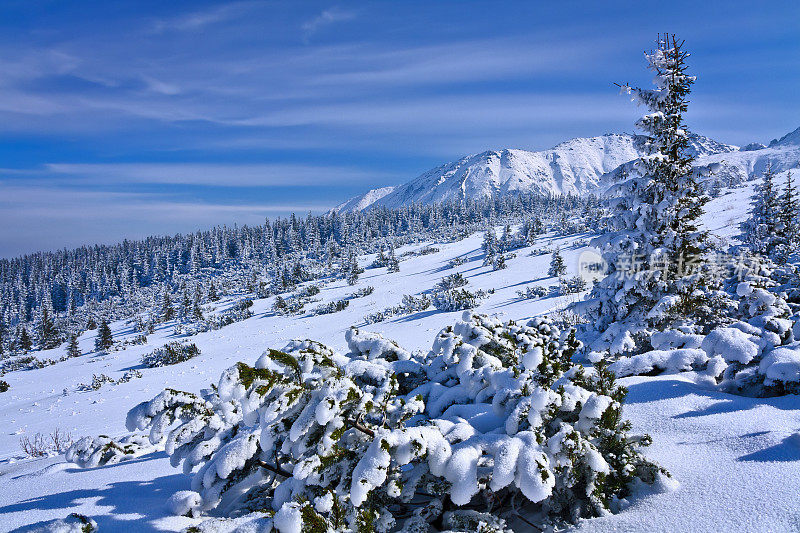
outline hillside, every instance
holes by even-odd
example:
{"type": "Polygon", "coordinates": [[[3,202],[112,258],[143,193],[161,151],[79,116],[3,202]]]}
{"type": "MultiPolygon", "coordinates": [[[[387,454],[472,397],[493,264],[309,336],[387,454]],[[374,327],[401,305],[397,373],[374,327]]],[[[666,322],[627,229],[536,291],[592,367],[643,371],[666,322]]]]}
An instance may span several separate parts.
{"type": "MultiPolygon", "coordinates": [[[[323,285],[320,302],[335,301],[363,287],[374,286],[372,295],[354,300],[348,308],[335,315],[278,316],[271,311],[275,297],[255,300],[253,317],[219,329],[182,338],[198,345],[201,356],[175,366],[143,369],[139,358],[175,336],[171,323],[160,325],[144,345],[132,345],[109,354],[93,353],[94,332],[87,332],[78,339],[84,355],[43,369],[11,372],[5,378],[13,388],[4,394],[0,415],[4,430],[0,436],[0,510],[4,530],[80,512],[96,519],[101,531],[175,531],[200,523],[198,519],[172,516],[164,502],[171,493],[189,488],[189,478],[170,466],[163,451],[155,451],[121,464],[85,469],[64,462],[63,456],[19,460],[19,438],[51,433],[57,427],[74,435],[124,435],[125,412],[136,403],[149,399],[166,386],[194,392],[206,386],[235,361],[253,362],[267,348],[281,348],[289,339],[311,337],[339,349],[345,348],[344,334],[350,324],[381,333],[410,349],[425,350],[438,330],[459,319],[461,312],[424,311],[365,326],[362,317],[397,302],[405,295],[426,290],[451,271],[463,272],[471,289],[495,289],[476,310],[519,320],[561,309],[580,295],[520,299],[515,292],[529,286],[549,286],[557,281],[546,274],[551,256],[534,250],[561,248],[570,275],[574,272],[587,235],[559,237],[551,233],[542,236],[536,246],[518,249],[505,270],[495,271],[481,264],[480,233],[454,243],[436,245],[435,253],[408,256],[396,274],[384,268],[368,269],[354,287],[340,280],[323,285]],[[116,384],[103,384],[96,390],[80,390],[80,384],[90,382],[92,374],[104,374],[116,380],[132,369],[139,369],[143,377],[116,384]],[[452,270],[448,266],[455,257],[466,261],[452,270]]],[[[649,433],[655,442],[646,455],[671,472],[681,487],[667,493],[635,496],[623,513],[581,522],[573,531],[631,531],[647,521],[650,531],[712,531],[716,530],[789,531],[796,525],[794,511],[800,502],[794,481],[800,474],[800,449],[796,444],[798,398],[792,395],[766,400],[740,397],[710,390],[690,372],[652,377],[633,377],[622,380],[631,392],[623,410],[637,433],[649,433]]],[[[721,238],[733,239],[746,212],[752,186],[727,191],[709,205],[705,223],[721,238]]],[[[125,320],[111,324],[117,341],[131,340],[137,335],[125,320]]],[[[238,301],[233,297],[205,307],[205,313],[220,313],[238,301]]],[[[398,254],[427,247],[425,243],[396,250],[398,254]]],[[[363,256],[360,263],[368,265],[374,256],[363,256]]],[[[58,356],[60,349],[36,354],[58,356]]],[[[528,531],[522,523],[518,531],[528,531]]]]}

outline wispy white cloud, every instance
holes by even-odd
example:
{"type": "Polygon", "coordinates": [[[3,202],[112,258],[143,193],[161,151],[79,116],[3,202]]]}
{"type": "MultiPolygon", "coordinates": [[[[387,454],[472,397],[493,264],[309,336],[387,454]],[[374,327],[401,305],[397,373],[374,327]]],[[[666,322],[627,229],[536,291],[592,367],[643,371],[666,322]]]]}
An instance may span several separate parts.
{"type": "Polygon", "coordinates": [[[356,13],[352,11],[347,11],[335,6],[328,9],[323,10],[320,14],[304,23],[302,27],[304,39],[308,40],[312,36],[321,29],[328,26],[355,18],[356,13]]]}
{"type": "Polygon", "coordinates": [[[293,164],[220,164],[198,163],[128,163],[94,164],[53,163],[45,165],[42,175],[68,176],[72,184],[102,183],[117,185],[134,183],[147,184],[171,184],[231,187],[272,187],[276,186],[305,187],[336,184],[367,184],[388,178],[387,172],[337,166],[320,166],[293,164]]]}
{"type": "Polygon", "coordinates": [[[202,10],[175,17],[155,20],[151,26],[151,30],[155,32],[176,31],[197,31],[209,26],[233,19],[243,15],[260,4],[255,1],[239,1],[237,2],[230,2],[224,5],[210,9],[202,10]]]}

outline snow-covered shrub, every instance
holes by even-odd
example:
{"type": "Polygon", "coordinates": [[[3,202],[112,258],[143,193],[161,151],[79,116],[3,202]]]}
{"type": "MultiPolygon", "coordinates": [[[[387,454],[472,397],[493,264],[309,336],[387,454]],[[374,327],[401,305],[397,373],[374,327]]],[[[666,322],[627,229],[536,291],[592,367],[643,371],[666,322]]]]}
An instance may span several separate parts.
{"type": "Polygon", "coordinates": [[[97,523],[91,518],[78,513],[72,513],[64,519],[56,519],[37,523],[14,530],[19,533],[94,533],[98,531],[97,523]]]}
{"type": "Polygon", "coordinates": [[[78,384],[76,388],[79,391],[87,392],[96,391],[100,389],[105,383],[115,384],[115,380],[107,375],[101,373],[100,375],[93,374],[91,383],[87,384],[83,383],[78,384]]]}
{"type": "Polygon", "coordinates": [[[411,250],[404,252],[400,255],[401,258],[408,257],[412,257],[423,256],[437,253],[441,250],[437,247],[429,245],[419,249],[415,251],[411,250]]]}
{"type": "Polygon", "coordinates": [[[321,291],[320,287],[316,285],[309,285],[300,290],[301,295],[309,298],[316,295],[320,293],[321,291]]]}
{"type": "Polygon", "coordinates": [[[82,468],[92,468],[108,464],[113,464],[132,459],[159,449],[144,436],[138,435],[130,435],[117,440],[102,435],[97,437],[83,437],[66,449],[65,458],[68,462],[74,463],[82,468]]]}
{"type": "Polygon", "coordinates": [[[432,304],[437,309],[444,312],[470,309],[475,308],[480,304],[480,300],[487,298],[486,291],[480,290],[473,292],[463,289],[453,289],[435,293],[432,298],[432,304]]]}
{"type": "Polygon", "coordinates": [[[347,300],[354,299],[365,297],[371,295],[374,291],[374,286],[366,286],[355,291],[346,297],[347,300]]]}
{"type": "Polygon", "coordinates": [[[524,291],[522,290],[517,290],[516,293],[518,298],[522,300],[529,299],[542,298],[546,296],[550,293],[550,289],[546,287],[542,286],[527,286],[524,291]]]}
{"type": "Polygon", "coordinates": [[[462,287],[468,285],[468,280],[460,273],[455,273],[444,277],[432,288],[433,292],[445,291],[462,287]]]}
{"type": "Polygon", "coordinates": [[[381,322],[390,318],[396,316],[414,313],[426,310],[431,306],[431,300],[427,295],[423,294],[419,296],[404,295],[401,304],[397,306],[385,308],[386,309],[364,316],[364,322],[368,324],[381,322]]]}
{"type": "Polygon", "coordinates": [[[275,313],[279,315],[293,315],[302,313],[305,305],[319,300],[307,296],[301,292],[295,295],[291,295],[284,298],[280,295],[276,296],[272,308],[275,313]]]}
{"type": "Polygon", "coordinates": [[[178,341],[172,341],[157,349],[150,353],[143,356],[141,362],[147,367],[153,368],[158,367],[177,364],[188,360],[200,354],[199,348],[193,343],[186,343],[178,341]]]}
{"type": "Polygon", "coordinates": [[[468,259],[464,256],[458,256],[449,260],[448,265],[449,268],[455,268],[462,265],[466,264],[467,260],[468,259]]]}
{"type": "Polygon", "coordinates": [[[319,315],[336,313],[345,309],[349,306],[350,301],[346,299],[342,299],[344,300],[332,301],[326,304],[322,304],[311,310],[311,315],[319,315]]]}
{"type": "Polygon", "coordinates": [[[494,271],[501,270],[507,268],[506,260],[508,257],[503,254],[496,255],[493,263],[492,264],[492,268],[494,271]]]}
{"type": "Polygon", "coordinates": [[[138,370],[134,369],[130,369],[125,372],[122,377],[117,380],[116,383],[119,384],[128,382],[134,379],[138,379],[143,377],[143,374],[138,370]]]}
{"type": "MultiPolygon", "coordinates": [[[[784,299],[784,287],[774,280],[776,271],[771,261],[746,255],[738,258],[732,275],[726,280],[727,310],[710,331],[698,335],[697,328],[691,325],[654,333],[649,340],[654,349],[640,354],[621,358],[610,367],[619,376],[695,370],[723,391],[752,396],[769,396],[800,392],[800,343],[798,337],[800,320],[784,299]]],[[[590,359],[597,360],[599,354],[589,354],[590,359]]],[[[784,273],[789,266],[783,266],[780,271],[784,273]]]]}
{"type": "Polygon", "coordinates": [[[559,278],[559,287],[561,294],[565,295],[578,293],[586,290],[586,281],[579,275],[568,278],[559,278]]]}
{"type": "Polygon", "coordinates": [[[625,392],[602,362],[592,373],[570,363],[578,345],[573,332],[562,332],[544,319],[534,319],[524,325],[466,313],[462,321],[439,332],[428,354],[412,354],[378,334],[352,329],[345,335],[350,351],[346,356],[314,341],[292,341],[281,351],[268,349],[252,367],[241,362],[223,372],[216,386],[195,394],[169,389],[130,410],[126,422],[130,431],[150,429],[150,443],[164,442],[172,463],[192,476],[191,491],[181,491],[170,500],[170,507],[179,514],[197,516],[205,512],[238,516],[236,526],[281,531],[428,531],[432,527],[465,531],[508,531],[506,520],[521,511],[544,529],[617,510],[634,485],[666,480],[666,473],[644,459],[639,450],[650,439],[627,436],[630,426],[620,415],[625,392]]]}
{"type": "Polygon", "coordinates": [[[429,308],[431,304],[431,300],[428,296],[423,294],[418,297],[411,295],[403,295],[401,306],[404,314],[413,313],[423,311],[429,308]]]}

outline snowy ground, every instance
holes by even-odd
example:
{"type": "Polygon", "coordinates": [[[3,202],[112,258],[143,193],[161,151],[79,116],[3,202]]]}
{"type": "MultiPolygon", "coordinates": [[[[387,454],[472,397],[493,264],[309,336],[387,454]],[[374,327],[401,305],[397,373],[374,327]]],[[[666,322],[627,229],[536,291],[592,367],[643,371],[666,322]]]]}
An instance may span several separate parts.
{"type": "MultiPolygon", "coordinates": [[[[550,255],[529,256],[530,249],[518,250],[506,270],[494,272],[480,264],[481,234],[456,243],[441,245],[438,253],[402,261],[400,273],[387,274],[385,269],[368,269],[354,288],[338,281],[322,288],[322,304],[372,284],[376,292],[365,298],[353,300],[345,311],[324,316],[280,317],[270,313],[272,299],[255,301],[253,318],[190,338],[203,351],[199,357],[176,366],[154,369],[140,368],[141,355],[171,339],[172,327],[164,327],[148,337],[148,344],[105,355],[91,353],[40,370],[13,372],[4,377],[12,386],[0,399],[0,532],[77,512],[93,517],[103,531],[174,531],[195,523],[192,519],[170,516],[164,502],[171,493],[189,487],[189,478],[170,466],[164,453],[153,453],[126,463],[85,470],[64,462],[62,457],[20,461],[19,437],[50,433],[57,427],[76,436],[105,434],[116,437],[125,434],[124,421],[127,409],[169,387],[194,391],[216,380],[220,372],[238,360],[253,363],[265,348],[281,348],[290,338],[312,338],[345,350],[344,332],[349,326],[361,324],[365,315],[400,303],[402,296],[428,290],[443,276],[460,270],[470,281],[469,289],[496,289],[477,310],[519,320],[564,307],[573,297],[518,301],[516,291],[532,284],[551,285],[557,281],[546,276],[550,255]],[[139,368],[145,376],[119,385],[106,384],[96,392],[77,392],[76,385],[91,381],[92,374],[103,373],[117,379],[129,368],[139,368]],[[469,261],[455,270],[446,268],[449,260],[460,255],[469,261]]],[[[625,411],[637,432],[651,433],[654,443],[647,455],[670,471],[682,486],[675,492],[643,497],[619,515],[585,521],[575,529],[581,531],[800,531],[800,436],[800,399],[795,396],[770,399],[741,398],[704,389],[684,376],[638,377],[622,380],[631,389],[625,411]]],[[[433,310],[401,317],[363,327],[394,339],[406,348],[427,350],[439,329],[459,319],[460,312],[444,313],[433,310]]],[[[752,187],[738,189],[708,204],[705,224],[722,238],[732,239],[744,214],[752,187]]],[[[571,274],[575,271],[585,235],[561,239],[543,238],[536,248],[560,246],[571,274]]],[[[134,334],[122,322],[111,325],[117,341],[134,334]]],[[[80,338],[82,351],[91,352],[94,332],[80,338]]]]}

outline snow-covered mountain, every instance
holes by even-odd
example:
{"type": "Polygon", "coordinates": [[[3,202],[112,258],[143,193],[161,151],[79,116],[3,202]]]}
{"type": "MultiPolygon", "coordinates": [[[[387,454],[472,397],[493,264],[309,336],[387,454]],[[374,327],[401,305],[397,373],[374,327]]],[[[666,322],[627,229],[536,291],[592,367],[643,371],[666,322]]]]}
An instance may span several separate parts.
{"type": "Polygon", "coordinates": [[[339,212],[344,212],[359,211],[364,209],[394,191],[396,187],[391,186],[381,188],[373,189],[362,195],[356,196],[341,204],[334,208],[332,211],[339,212]]]}
{"type": "MultiPolygon", "coordinates": [[[[626,134],[607,134],[596,137],[571,139],[551,149],[537,152],[515,149],[492,150],[466,157],[437,167],[402,185],[371,190],[338,206],[333,210],[341,212],[356,211],[372,206],[398,207],[416,203],[429,204],[464,198],[474,198],[530,192],[545,194],[580,194],[602,192],[604,182],[602,177],[639,156],[642,137],[626,134]]],[[[736,152],[738,147],[727,145],[699,135],[692,135],[692,153],[697,156],[736,152]]]]}

